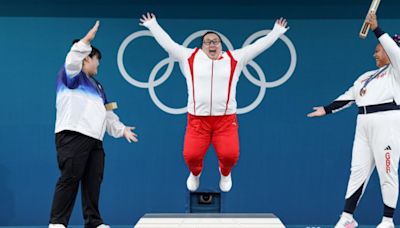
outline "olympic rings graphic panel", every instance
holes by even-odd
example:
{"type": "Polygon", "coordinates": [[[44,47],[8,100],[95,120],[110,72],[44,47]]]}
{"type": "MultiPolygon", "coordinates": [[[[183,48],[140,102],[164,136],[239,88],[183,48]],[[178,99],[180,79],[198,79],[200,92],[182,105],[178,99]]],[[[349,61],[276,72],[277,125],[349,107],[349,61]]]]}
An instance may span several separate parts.
{"type": "MultiPolygon", "coordinates": [[[[136,87],[148,89],[150,97],[156,106],[163,111],[170,114],[183,114],[187,112],[187,107],[185,106],[181,108],[173,108],[161,102],[157,95],[156,96],[155,88],[165,82],[170,76],[173,70],[176,60],[170,56],[159,61],[152,69],[147,82],[144,82],[136,80],[133,75],[128,73],[125,68],[123,61],[125,51],[128,45],[136,39],[142,37],[152,37],[151,31],[143,30],[132,33],[124,39],[119,48],[117,56],[117,63],[120,73],[127,82],[136,87]],[[155,78],[158,72],[166,64],[167,68],[163,75],[157,79],[155,78]]],[[[290,64],[288,70],[283,76],[276,80],[271,82],[266,81],[265,74],[262,68],[253,60],[248,63],[248,66],[252,67],[257,74],[259,79],[255,77],[248,71],[247,66],[244,67],[242,72],[247,79],[253,84],[260,87],[258,95],[252,103],[245,107],[237,108],[237,114],[243,114],[253,111],[262,101],[266,92],[266,88],[278,87],[287,81],[293,74],[296,67],[297,59],[296,49],[293,44],[287,36],[283,35],[280,38],[288,48],[290,53],[290,64]]],[[[272,30],[262,30],[254,33],[246,39],[242,46],[248,45],[260,37],[267,35],[272,30]]],[[[211,30],[204,29],[193,33],[185,39],[182,45],[186,47],[194,40],[202,36],[205,32],[211,30]]],[[[232,44],[226,36],[218,32],[223,42],[229,50],[235,50],[232,44]]]]}

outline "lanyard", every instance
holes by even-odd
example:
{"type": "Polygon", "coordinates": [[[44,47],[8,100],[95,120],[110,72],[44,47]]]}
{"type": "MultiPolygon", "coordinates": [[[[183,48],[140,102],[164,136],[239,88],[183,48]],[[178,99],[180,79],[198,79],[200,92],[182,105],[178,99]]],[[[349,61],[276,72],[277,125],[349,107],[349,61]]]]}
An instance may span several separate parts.
{"type": "Polygon", "coordinates": [[[365,81],[363,86],[362,89],[366,88],[367,85],[381,73],[388,68],[389,65],[386,65],[386,66],[371,76],[365,81]]]}
{"type": "Polygon", "coordinates": [[[92,77],[91,79],[95,82],[96,86],[96,88],[98,92],[102,99],[103,99],[104,103],[107,103],[107,100],[105,92],[102,86],[97,80],[92,77]]]}
{"type": "Polygon", "coordinates": [[[387,69],[389,65],[386,65],[386,66],[382,68],[382,69],[378,71],[367,79],[364,83],[363,87],[360,90],[360,96],[364,96],[365,95],[367,90],[366,91],[366,86],[374,79],[379,75],[385,70],[387,69]]]}

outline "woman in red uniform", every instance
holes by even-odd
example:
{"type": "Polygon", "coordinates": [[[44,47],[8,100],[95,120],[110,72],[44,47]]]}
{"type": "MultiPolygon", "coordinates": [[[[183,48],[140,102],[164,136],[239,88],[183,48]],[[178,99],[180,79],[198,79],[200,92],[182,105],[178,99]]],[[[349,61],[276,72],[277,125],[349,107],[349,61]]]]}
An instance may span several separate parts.
{"type": "Polygon", "coordinates": [[[272,31],[252,44],[237,50],[222,52],[221,37],[215,31],[209,31],[202,36],[202,47],[193,49],[182,46],[173,41],[157,22],[154,14],[147,13],[140,20],[142,25],[149,29],[158,43],[168,52],[171,57],[176,58],[179,62],[181,70],[186,79],[188,92],[188,119],[184,145],[184,155],[185,161],[189,168],[190,174],[187,180],[187,186],[190,191],[195,191],[199,186],[199,179],[203,166],[204,156],[210,144],[214,145],[219,162],[221,177],[219,186],[222,191],[227,192],[232,188],[231,171],[239,156],[239,149],[238,126],[236,114],[236,86],[243,67],[250,61],[268,48],[283,34],[287,31],[285,19],[281,18],[277,20],[272,31]]]}

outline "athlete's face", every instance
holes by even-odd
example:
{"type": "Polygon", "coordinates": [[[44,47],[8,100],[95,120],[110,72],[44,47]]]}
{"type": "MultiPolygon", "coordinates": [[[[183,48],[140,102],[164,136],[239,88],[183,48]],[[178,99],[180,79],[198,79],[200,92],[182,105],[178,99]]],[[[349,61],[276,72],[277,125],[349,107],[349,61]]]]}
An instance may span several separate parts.
{"type": "Polygon", "coordinates": [[[92,57],[87,56],[84,60],[83,69],[85,73],[89,76],[95,76],[97,73],[98,72],[99,60],[97,55],[95,55],[92,57]]]}
{"type": "Polygon", "coordinates": [[[202,51],[210,58],[215,60],[218,59],[221,54],[222,50],[221,40],[219,38],[216,34],[212,33],[208,34],[203,38],[202,51]]]}
{"type": "Polygon", "coordinates": [[[390,61],[384,49],[381,44],[378,44],[376,47],[374,54],[375,55],[373,55],[376,61],[376,65],[377,67],[381,67],[385,65],[390,64],[390,61]]]}

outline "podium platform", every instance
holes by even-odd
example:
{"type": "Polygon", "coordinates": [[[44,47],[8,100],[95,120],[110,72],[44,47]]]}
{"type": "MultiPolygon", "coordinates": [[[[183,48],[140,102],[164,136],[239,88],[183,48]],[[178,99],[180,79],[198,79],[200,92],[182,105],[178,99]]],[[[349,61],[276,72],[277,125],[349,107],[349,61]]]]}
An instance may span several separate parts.
{"type": "Polygon", "coordinates": [[[240,214],[232,213],[193,213],[171,214],[165,213],[167,214],[145,214],[133,228],[206,228],[283,228],[285,227],[280,220],[274,214],[266,213],[238,213],[240,214]]]}

